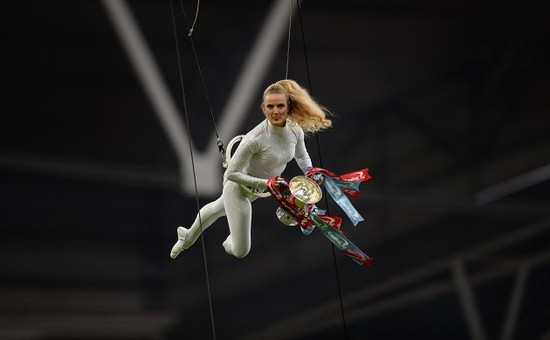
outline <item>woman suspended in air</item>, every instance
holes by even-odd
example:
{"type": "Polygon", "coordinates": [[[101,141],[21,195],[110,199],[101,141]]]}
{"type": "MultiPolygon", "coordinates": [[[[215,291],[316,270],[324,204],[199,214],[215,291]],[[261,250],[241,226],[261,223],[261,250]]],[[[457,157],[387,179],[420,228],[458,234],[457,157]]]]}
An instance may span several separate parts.
{"type": "Polygon", "coordinates": [[[313,166],[304,142],[304,134],[311,134],[330,127],[332,123],[326,116],[327,111],[312,98],[306,90],[293,80],[284,79],[268,86],[264,92],[261,108],[265,116],[263,121],[245,135],[229,163],[223,177],[223,189],[220,198],[203,206],[190,228],[177,227],[178,240],[172,248],[170,255],[174,259],[183,251],[193,245],[203,231],[213,224],[219,217],[226,216],[229,227],[229,235],[222,244],[227,253],[238,258],[246,257],[251,248],[252,202],[259,197],[249,192],[264,192],[269,178],[281,175],[289,162],[294,159],[304,173],[313,166]],[[243,187],[250,189],[245,191],[243,187]]]}

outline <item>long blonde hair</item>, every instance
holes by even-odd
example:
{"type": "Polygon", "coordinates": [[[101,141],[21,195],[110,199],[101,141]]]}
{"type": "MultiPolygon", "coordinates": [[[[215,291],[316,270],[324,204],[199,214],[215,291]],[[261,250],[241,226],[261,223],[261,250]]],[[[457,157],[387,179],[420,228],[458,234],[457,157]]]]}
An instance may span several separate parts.
{"type": "Polygon", "coordinates": [[[283,79],[267,87],[263,95],[264,100],[267,94],[285,94],[289,101],[289,116],[291,121],[301,126],[306,133],[312,133],[332,127],[332,121],[326,118],[326,114],[331,112],[316,102],[310,95],[307,90],[300,86],[296,81],[288,79],[283,79]]]}

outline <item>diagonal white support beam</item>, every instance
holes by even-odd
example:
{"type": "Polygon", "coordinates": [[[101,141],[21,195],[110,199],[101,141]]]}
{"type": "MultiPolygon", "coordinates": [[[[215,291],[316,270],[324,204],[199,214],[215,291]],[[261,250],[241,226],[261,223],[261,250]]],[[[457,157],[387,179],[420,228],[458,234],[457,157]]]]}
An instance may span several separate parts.
{"type": "Polygon", "coordinates": [[[451,268],[456,289],[458,290],[460,300],[470,333],[472,339],[477,340],[484,340],[485,338],[481,318],[478,311],[470,284],[463,263],[460,259],[455,259],[451,264],[451,268]]]}
{"type": "MultiPolygon", "coordinates": [[[[153,54],[147,44],[128,6],[124,0],[102,0],[103,5],[110,18],[131,63],[160,121],[177,156],[181,177],[184,192],[189,195],[195,195],[195,185],[193,175],[193,165],[190,158],[190,147],[193,152],[193,158],[199,195],[211,196],[219,193],[221,181],[221,163],[214,133],[206,152],[202,153],[195,148],[193,143],[189,144],[188,137],[176,105],[156,63],[153,54]]],[[[223,112],[219,126],[220,138],[230,139],[235,135],[242,124],[251,105],[255,100],[256,92],[275,57],[275,52],[283,38],[288,20],[289,6],[286,0],[277,0],[267,15],[267,18],[245,63],[243,69],[231,94],[226,108],[223,112]],[[225,136],[221,136],[222,130],[225,136]]]]}
{"type": "MultiPolygon", "coordinates": [[[[147,95],[176,154],[182,178],[192,178],[192,176],[183,176],[183,172],[189,174],[193,171],[188,165],[188,156],[190,148],[196,149],[190,144],[181,116],[157,65],[153,55],[144,38],[129,8],[124,0],[101,0],[103,5],[117,33],[129,59],[147,95]]],[[[206,174],[207,178],[213,178],[216,174],[213,165],[206,174]]]]}
{"type": "Polygon", "coordinates": [[[528,274],[530,268],[526,263],[518,268],[518,270],[515,282],[513,291],[508,308],[506,318],[504,321],[500,339],[503,340],[512,340],[513,338],[521,306],[521,304],[525,290],[528,274]]]}
{"type": "Polygon", "coordinates": [[[517,176],[498,184],[478,192],[474,197],[474,201],[479,205],[490,203],[515,193],[546,181],[550,179],[550,164],[546,165],[536,169],[517,176]]]}

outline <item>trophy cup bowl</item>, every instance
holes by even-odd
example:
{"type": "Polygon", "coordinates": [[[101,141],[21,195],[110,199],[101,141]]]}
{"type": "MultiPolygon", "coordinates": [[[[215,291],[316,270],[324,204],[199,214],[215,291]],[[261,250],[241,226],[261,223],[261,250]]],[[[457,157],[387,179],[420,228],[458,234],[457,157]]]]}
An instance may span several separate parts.
{"type": "Polygon", "coordinates": [[[278,207],[276,211],[276,215],[279,220],[285,225],[290,227],[295,226],[299,223],[288,213],[282,208],[278,207]]]}
{"type": "MultiPolygon", "coordinates": [[[[294,199],[294,202],[298,208],[304,208],[306,204],[314,204],[321,200],[322,196],[322,191],[318,184],[313,180],[305,176],[295,176],[289,183],[289,190],[294,199]]],[[[276,211],[276,215],[283,224],[287,226],[296,226],[298,223],[295,218],[281,207],[278,207],[276,211]]]]}
{"type": "Polygon", "coordinates": [[[292,178],[289,184],[289,189],[292,195],[295,199],[295,202],[298,207],[302,207],[306,204],[314,204],[320,201],[322,197],[322,191],[318,184],[313,180],[305,176],[297,176],[292,178]]]}

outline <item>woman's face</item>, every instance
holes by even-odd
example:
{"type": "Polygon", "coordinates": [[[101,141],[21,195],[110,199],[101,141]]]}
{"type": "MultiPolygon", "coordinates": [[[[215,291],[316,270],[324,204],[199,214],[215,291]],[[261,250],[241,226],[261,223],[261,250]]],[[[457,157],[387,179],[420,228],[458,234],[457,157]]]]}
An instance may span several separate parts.
{"type": "Polygon", "coordinates": [[[288,113],[288,97],[284,94],[267,94],[264,99],[262,109],[266,117],[273,125],[281,127],[285,126],[288,113]]]}

